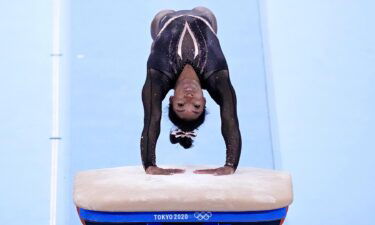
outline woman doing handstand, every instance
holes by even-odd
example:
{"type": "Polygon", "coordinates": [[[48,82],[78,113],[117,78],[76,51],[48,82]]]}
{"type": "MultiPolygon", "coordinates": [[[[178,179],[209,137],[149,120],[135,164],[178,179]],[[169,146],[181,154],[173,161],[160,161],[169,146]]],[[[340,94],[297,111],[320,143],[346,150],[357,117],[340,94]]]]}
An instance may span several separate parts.
{"type": "Polygon", "coordinates": [[[196,170],[195,173],[206,174],[225,175],[234,173],[238,165],[241,151],[241,137],[236,108],[236,95],[230,81],[227,63],[221,49],[219,41],[216,35],[217,25],[215,16],[208,8],[198,7],[191,10],[174,11],[170,10],[163,10],[156,15],[151,25],[151,33],[153,40],[151,51],[147,64],[147,77],[142,92],[142,98],[144,109],[144,126],[141,139],[141,154],[145,173],[165,175],[185,172],[180,169],[166,169],[156,166],[155,146],[160,133],[160,124],[162,112],[162,102],[169,90],[174,89],[174,96],[170,96],[169,113],[169,118],[178,129],[170,132],[170,139],[172,143],[179,143],[185,148],[191,147],[193,139],[196,135],[195,130],[204,122],[206,111],[205,107],[206,101],[203,95],[202,89],[206,89],[215,102],[220,106],[221,124],[221,130],[226,144],[226,161],[224,166],[214,169],[196,170]]]}

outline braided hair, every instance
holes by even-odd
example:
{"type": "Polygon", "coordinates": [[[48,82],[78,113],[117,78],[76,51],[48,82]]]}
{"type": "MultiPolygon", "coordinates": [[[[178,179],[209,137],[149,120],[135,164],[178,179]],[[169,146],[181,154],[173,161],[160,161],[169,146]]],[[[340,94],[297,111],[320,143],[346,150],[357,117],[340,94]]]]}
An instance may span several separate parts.
{"type": "Polygon", "coordinates": [[[173,107],[171,103],[170,102],[168,110],[169,111],[168,115],[171,122],[179,129],[173,130],[171,131],[170,136],[170,140],[172,144],[174,144],[178,143],[183,147],[186,149],[191,148],[193,143],[193,138],[197,137],[196,136],[196,131],[200,125],[204,123],[206,114],[206,107],[204,107],[203,111],[199,116],[197,119],[188,121],[180,118],[173,109],[173,107]]]}

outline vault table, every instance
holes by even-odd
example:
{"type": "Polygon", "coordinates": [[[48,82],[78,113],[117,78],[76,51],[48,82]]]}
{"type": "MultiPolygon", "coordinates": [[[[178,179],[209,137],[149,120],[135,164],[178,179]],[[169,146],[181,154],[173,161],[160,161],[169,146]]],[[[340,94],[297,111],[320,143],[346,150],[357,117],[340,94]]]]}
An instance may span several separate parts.
{"type": "Polygon", "coordinates": [[[287,209],[293,199],[291,179],[289,173],[257,168],[239,168],[234,175],[220,176],[193,174],[194,169],[213,168],[206,166],[187,166],[185,174],[177,174],[170,176],[146,175],[142,167],[134,166],[93,170],[81,172],[76,175],[74,185],[74,200],[82,223],[87,225],[92,224],[129,224],[133,223],[152,224],[190,223],[215,224],[234,224],[241,223],[278,225],[282,223],[287,213],[287,209]]]}

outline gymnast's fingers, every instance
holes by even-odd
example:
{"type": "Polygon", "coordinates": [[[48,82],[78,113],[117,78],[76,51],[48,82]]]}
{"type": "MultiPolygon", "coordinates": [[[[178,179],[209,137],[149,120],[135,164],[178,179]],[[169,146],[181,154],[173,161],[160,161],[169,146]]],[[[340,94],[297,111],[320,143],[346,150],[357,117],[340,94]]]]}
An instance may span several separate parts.
{"type": "Polygon", "coordinates": [[[217,169],[215,174],[214,175],[216,176],[229,175],[234,173],[234,169],[231,167],[224,166],[226,167],[222,167],[217,169]]]}
{"type": "Polygon", "coordinates": [[[183,169],[174,169],[174,173],[185,173],[185,170],[183,169]]]}
{"type": "Polygon", "coordinates": [[[175,173],[165,170],[163,171],[159,174],[157,175],[172,175],[175,173]]]}
{"type": "Polygon", "coordinates": [[[154,171],[150,173],[147,174],[154,175],[173,175],[173,173],[169,171],[165,170],[157,170],[159,171],[154,171]]]}
{"type": "Polygon", "coordinates": [[[172,175],[173,173],[167,169],[160,168],[155,166],[149,166],[151,167],[147,168],[146,173],[150,175],[172,175]]]}
{"type": "Polygon", "coordinates": [[[195,170],[194,173],[197,174],[214,174],[216,173],[216,169],[202,169],[200,170],[195,170]]]}
{"type": "Polygon", "coordinates": [[[183,173],[186,171],[183,169],[166,169],[167,171],[173,174],[183,173]]]}

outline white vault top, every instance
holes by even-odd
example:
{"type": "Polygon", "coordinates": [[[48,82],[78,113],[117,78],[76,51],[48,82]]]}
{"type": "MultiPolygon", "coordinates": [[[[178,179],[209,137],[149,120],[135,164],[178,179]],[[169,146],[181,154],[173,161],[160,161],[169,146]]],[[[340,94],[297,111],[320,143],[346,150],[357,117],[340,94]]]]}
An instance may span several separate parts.
{"type": "Polygon", "coordinates": [[[74,185],[74,201],[77,207],[89,210],[116,212],[174,211],[255,211],[276,209],[288,206],[293,200],[291,177],[288,173],[265,169],[251,168],[238,168],[234,175],[217,176],[202,174],[194,174],[193,170],[197,169],[214,168],[206,166],[185,166],[186,172],[182,174],[177,174],[168,176],[162,175],[147,175],[141,166],[124,167],[93,170],[81,172],[76,175],[74,185]]]}

